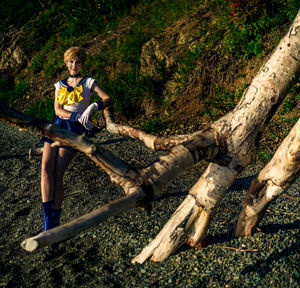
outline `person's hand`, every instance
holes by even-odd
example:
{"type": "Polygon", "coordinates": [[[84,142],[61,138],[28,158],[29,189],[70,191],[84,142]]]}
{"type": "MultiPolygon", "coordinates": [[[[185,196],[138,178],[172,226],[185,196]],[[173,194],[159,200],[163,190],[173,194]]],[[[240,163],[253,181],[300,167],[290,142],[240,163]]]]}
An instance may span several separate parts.
{"type": "Polygon", "coordinates": [[[75,122],[78,121],[81,116],[82,115],[76,112],[73,112],[70,117],[69,119],[71,122],[75,122]]]}
{"type": "Polygon", "coordinates": [[[82,125],[86,125],[88,123],[90,115],[91,115],[93,111],[98,109],[98,104],[95,102],[93,103],[87,107],[87,108],[83,113],[78,119],[78,123],[79,121],[82,125]]]}
{"type": "Polygon", "coordinates": [[[91,130],[93,128],[93,124],[92,126],[91,121],[90,123],[89,121],[85,124],[82,125],[86,128],[84,129],[91,130]]]}

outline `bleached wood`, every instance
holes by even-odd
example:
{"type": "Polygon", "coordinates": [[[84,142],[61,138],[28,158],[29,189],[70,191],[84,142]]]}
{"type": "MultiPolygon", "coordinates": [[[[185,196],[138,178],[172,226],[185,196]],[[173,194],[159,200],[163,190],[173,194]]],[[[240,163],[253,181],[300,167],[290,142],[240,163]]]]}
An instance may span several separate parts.
{"type": "Polygon", "coordinates": [[[110,217],[132,208],[136,207],[141,204],[144,198],[144,193],[141,189],[136,191],[117,200],[113,201],[108,204],[97,209],[92,212],[78,218],[70,222],[65,224],[46,231],[39,234],[33,237],[25,239],[21,244],[22,248],[30,252],[42,247],[46,246],[50,246],[56,243],[64,241],[74,236],[80,232],[88,228],[98,224],[103,221],[110,217]]]}
{"type": "MultiPolygon", "coordinates": [[[[300,9],[287,34],[281,41],[269,59],[263,66],[252,82],[250,86],[244,93],[240,101],[234,110],[212,124],[212,130],[216,131],[216,143],[225,148],[226,153],[223,154],[223,163],[226,162],[224,158],[228,158],[227,169],[228,177],[222,173],[224,169],[216,170],[211,174],[208,170],[212,167],[217,167],[216,164],[211,164],[204,174],[193,188],[197,186],[191,194],[197,200],[197,204],[203,207],[209,214],[213,215],[220,202],[239,171],[250,163],[255,154],[255,144],[261,128],[271,117],[293,84],[298,80],[300,72],[300,9]],[[227,182],[219,182],[214,179],[223,179],[227,182]],[[217,185],[211,185],[215,181],[217,185]]],[[[202,220],[200,212],[199,218],[190,222],[195,223],[191,229],[191,234],[188,242],[193,246],[197,246],[197,242],[205,239],[210,216],[202,214],[202,220]]],[[[179,241],[177,242],[169,240],[169,235],[176,232],[177,226],[174,225],[168,232],[164,239],[160,239],[160,243],[165,243],[157,246],[155,251],[163,251],[167,245],[169,248],[163,257],[154,258],[163,260],[171,254],[176,249],[175,245],[180,245],[179,241]]],[[[143,255],[144,250],[136,257],[141,264],[145,258],[143,255]]],[[[193,151],[197,150],[197,147],[193,147],[193,151]]],[[[155,238],[153,241],[158,242],[155,238]]],[[[185,210],[183,206],[181,210],[185,210]]],[[[148,245],[151,247],[152,243],[148,245]]],[[[148,257],[152,256],[147,254],[148,257]]]]}
{"type": "MultiPolygon", "coordinates": [[[[132,258],[132,263],[139,263],[141,264],[149,258],[154,254],[157,247],[162,247],[159,245],[163,245],[167,249],[166,253],[168,255],[173,252],[173,248],[179,245],[174,245],[171,247],[167,247],[162,243],[166,238],[168,239],[174,235],[174,242],[180,244],[183,239],[181,237],[185,234],[181,232],[190,217],[189,216],[193,214],[193,210],[195,209],[195,199],[191,196],[187,196],[180,206],[178,207],[176,211],[156,237],[151,243],[142,250],[142,252],[133,259],[132,258]],[[175,232],[171,236],[169,232],[171,229],[175,232]],[[179,228],[174,230],[174,227],[178,227],[179,228]]],[[[158,262],[159,255],[155,254],[155,257],[151,259],[158,262]]],[[[160,252],[160,257],[166,258],[160,252]]]]}
{"type": "MultiPolygon", "coordinates": [[[[110,177],[112,181],[120,185],[129,196],[139,190],[139,201],[133,202],[131,207],[135,207],[144,201],[150,201],[160,197],[162,189],[173,179],[187,168],[203,159],[212,162],[190,193],[173,215],[159,234],[132,262],[142,263],[150,257],[154,261],[161,261],[170,255],[183,243],[190,243],[193,247],[205,239],[209,223],[224,195],[239,172],[249,164],[255,155],[255,146],[263,126],[267,123],[294,83],[298,80],[300,73],[300,11],[299,11],[287,34],[281,41],[271,56],[258,73],[234,110],[230,112],[220,119],[196,133],[171,138],[157,137],[127,126],[115,124],[109,112],[105,109],[104,113],[108,130],[113,133],[120,133],[141,140],[149,147],[156,150],[169,150],[168,154],[160,157],[157,162],[146,167],[139,169],[132,167],[109,152],[81,136],[71,133],[51,124],[26,116],[16,111],[12,113],[0,106],[0,117],[10,121],[13,125],[41,134],[72,147],[84,153],[99,165],[110,177]]],[[[268,178],[269,191],[266,195],[271,199],[278,194],[277,183],[271,182],[268,178]]],[[[257,204],[256,216],[261,215],[258,209],[264,209],[266,199],[257,204]]],[[[38,238],[33,237],[32,241],[28,245],[29,249],[35,249],[38,238]]],[[[114,213],[119,213],[128,208],[125,204],[119,210],[116,203],[114,213]]],[[[276,173],[281,173],[284,165],[276,173]]],[[[55,241],[61,241],[60,235],[55,241]]],[[[43,242],[47,244],[48,239],[43,242]]]]}
{"type": "Polygon", "coordinates": [[[104,110],[104,117],[106,122],[106,126],[107,130],[111,133],[124,135],[134,139],[138,139],[144,143],[147,147],[153,150],[169,150],[178,145],[185,142],[194,135],[193,134],[179,135],[168,137],[159,137],[145,132],[139,129],[134,128],[129,126],[116,123],[113,118],[109,109],[109,108],[104,110]]]}
{"type": "Polygon", "coordinates": [[[209,225],[211,216],[215,213],[215,210],[224,196],[224,194],[234,180],[237,174],[237,172],[231,169],[214,164],[210,164],[198,181],[191,189],[188,196],[176,210],[161,232],[157,236],[148,246],[141,251],[142,252],[131,261],[134,262],[142,263],[150,257],[154,261],[163,261],[175,251],[181,244],[186,243],[194,247],[205,242],[207,230],[209,225]],[[191,201],[191,196],[195,200],[191,201]]]}
{"type": "Polygon", "coordinates": [[[299,173],[300,169],[300,119],[296,124],[282,143],[271,160],[258,175],[257,177],[253,179],[247,195],[235,229],[235,236],[250,235],[259,222],[259,221],[263,216],[270,202],[274,200],[282,194],[299,173]]]}

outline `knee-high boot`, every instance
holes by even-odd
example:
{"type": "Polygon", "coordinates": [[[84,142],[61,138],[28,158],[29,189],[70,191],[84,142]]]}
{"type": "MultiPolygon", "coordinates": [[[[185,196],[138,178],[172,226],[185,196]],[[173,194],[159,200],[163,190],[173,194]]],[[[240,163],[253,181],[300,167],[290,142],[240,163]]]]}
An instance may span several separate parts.
{"type": "Polygon", "coordinates": [[[52,200],[47,202],[42,202],[42,208],[44,220],[44,231],[46,231],[54,227],[53,215],[52,206],[53,201],[52,200]]]}
{"type": "Polygon", "coordinates": [[[62,209],[61,208],[59,209],[52,209],[53,223],[54,226],[53,227],[59,226],[60,222],[60,217],[62,209]]]}
{"type": "Polygon", "coordinates": [[[62,209],[53,209],[52,207],[53,201],[51,200],[52,201],[44,202],[43,201],[42,206],[44,221],[44,231],[46,231],[59,225],[59,223],[61,212],[62,209]]]}

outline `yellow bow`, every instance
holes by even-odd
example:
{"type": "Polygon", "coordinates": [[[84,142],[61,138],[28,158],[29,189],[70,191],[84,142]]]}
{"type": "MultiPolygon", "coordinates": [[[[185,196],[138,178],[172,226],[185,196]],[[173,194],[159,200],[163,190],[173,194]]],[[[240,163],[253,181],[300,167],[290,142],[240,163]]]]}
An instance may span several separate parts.
{"type": "Polygon", "coordinates": [[[56,99],[60,104],[65,105],[69,105],[80,102],[83,98],[81,95],[83,89],[82,85],[81,85],[74,88],[73,91],[69,92],[68,91],[66,87],[61,87],[59,90],[59,95],[56,99]]]}

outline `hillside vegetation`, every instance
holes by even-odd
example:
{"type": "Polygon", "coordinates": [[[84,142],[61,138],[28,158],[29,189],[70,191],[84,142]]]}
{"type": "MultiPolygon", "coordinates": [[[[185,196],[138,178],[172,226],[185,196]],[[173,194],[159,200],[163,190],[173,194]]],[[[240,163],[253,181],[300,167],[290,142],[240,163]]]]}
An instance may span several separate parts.
{"type": "MultiPolygon", "coordinates": [[[[0,63],[0,102],[5,102],[29,114],[49,120],[53,118],[53,85],[57,80],[67,76],[63,58],[64,51],[71,46],[82,46],[87,50],[88,56],[84,73],[95,77],[101,85],[115,100],[115,112],[119,121],[133,120],[144,130],[154,133],[188,132],[198,129],[205,123],[216,120],[234,107],[265,59],[272,51],[287,30],[299,8],[298,0],[222,0],[202,1],[186,0],[176,1],[164,0],[106,1],[102,0],[80,1],[76,0],[52,1],[6,1],[1,10],[1,31],[1,45],[2,55],[0,63]]],[[[295,85],[275,116],[276,121],[270,127],[267,138],[273,143],[279,143],[299,117],[299,86],[295,85]]],[[[272,151],[262,149],[261,154],[267,161],[272,151]]]]}

